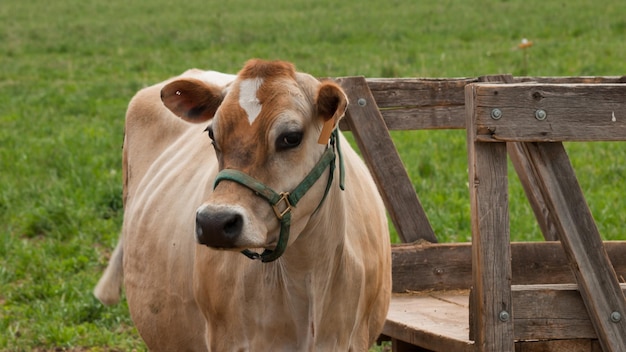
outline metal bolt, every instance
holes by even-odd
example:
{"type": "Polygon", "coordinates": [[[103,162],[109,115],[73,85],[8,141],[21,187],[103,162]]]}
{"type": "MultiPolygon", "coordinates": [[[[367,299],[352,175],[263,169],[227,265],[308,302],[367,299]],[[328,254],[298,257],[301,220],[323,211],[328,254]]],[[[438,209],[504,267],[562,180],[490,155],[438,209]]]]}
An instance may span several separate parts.
{"type": "Polygon", "coordinates": [[[539,109],[535,111],[535,115],[536,119],[541,121],[546,119],[547,115],[546,111],[541,109],[539,109]]]}
{"type": "Polygon", "coordinates": [[[610,319],[613,323],[617,323],[621,321],[622,317],[620,313],[616,311],[615,311],[610,314],[610,319]]]}
{"type": "Polygon", "coordinates": [[[499,320],[502,322],[508,322],[510,318],[510,314],[506,311],[505,312],[504,310],[499,313],[499,320]]]}
{"type": "Polygon", "coordinates": [[[502,111],[500,109],[496,108],[493,108],[491,112],[491,118],[495,120],[497,120],[501,118],[502,116],[502,111]]]}
{"type": "Polygon", "coordinates": [[[361,106],[365,106],[366,104],[366,99],[362,98],[359,98],[357,101],[358,105],[361,106]]]}

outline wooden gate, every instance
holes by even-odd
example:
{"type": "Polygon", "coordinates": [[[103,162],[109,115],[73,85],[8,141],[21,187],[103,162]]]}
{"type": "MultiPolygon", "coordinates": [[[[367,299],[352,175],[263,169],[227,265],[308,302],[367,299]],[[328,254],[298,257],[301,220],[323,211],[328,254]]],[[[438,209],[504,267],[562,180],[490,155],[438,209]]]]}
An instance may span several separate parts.
{"type": "Polygon", "coordinates": [[[370,79],[351,77],[337,79],[347,93],[351,103],[341,127],[351,131],[378,185],[395,228],[404,244],[393,247],[393,298],[382,338],[390,339],[395,351],[626,351],[626,301],[624,297],[626,270],[626,241],[602,241],[562,143],[566,141],[626,141],[626,77],[569,77],[565,78],[519,77],[503,75],[463,79],[370,79]],[[389,130],[412,130],[416,129],[466,129],[471,210],[472,243],[439,244],[393,143],[389,130]],[[509,226],[507,158],[513,163],[546,241],[533,243],[511,243],[509,226]]]}

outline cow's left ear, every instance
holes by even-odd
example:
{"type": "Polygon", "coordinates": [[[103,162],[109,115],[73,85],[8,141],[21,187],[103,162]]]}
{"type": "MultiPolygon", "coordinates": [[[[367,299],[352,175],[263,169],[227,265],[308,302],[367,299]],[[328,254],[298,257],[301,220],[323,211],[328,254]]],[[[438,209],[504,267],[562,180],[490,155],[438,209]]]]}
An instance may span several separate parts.
{"type": "Polygon", "coordinates": [[[318,90],[315,102],[317,113],[319,118],[322,119],[323,127],[318,140],[318,144],[327,144],[333,130],[339,121],[344,115],[347,108],[348,102],[347,96],[339,86],[335,83],[330,81],[326,81],[321,84],[318,90]]]}
{"type": "Polygon", "coordinates": [[[224,97],[221,88],[215,85],[208,84],[199,80],[186,78],[171,82],[162,88],[161,93],[161,98],[165,106],[176,115],[189,122],[196,123],[205,122],[213,118],[224,97]]]}

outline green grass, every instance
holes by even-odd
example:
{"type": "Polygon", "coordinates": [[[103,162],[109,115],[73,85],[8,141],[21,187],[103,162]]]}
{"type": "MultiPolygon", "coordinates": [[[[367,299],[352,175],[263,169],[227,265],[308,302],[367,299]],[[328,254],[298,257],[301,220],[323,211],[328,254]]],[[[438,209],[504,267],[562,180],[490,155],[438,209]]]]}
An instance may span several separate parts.
{"type": "MultiPolygon", "coordinates": [[[[566,75],[626,75],[625,17],[626,4],[623,0],[591,1],[448,0],[427,2],[410,0],[349,2],[292,0],[262,1],[82,1],[4,0],[0,9],[0,267],[0,350],[17,351],[44,348],[143,349],[124,304],[111,308],[101,307],[90,293],[115,243],[121,224],[121,150],[125,104],[139,88],[195,67],[235,73],[249,57],[294,61],[300,70],[319,76],[363,75],[370,77],[464,77],[501,73],[553,76],[566,75]],[[528,63],[516,46],[524,36],[536,44],[527,51],[528,63]]],[[[393,134],[434,229],[441,241],[469,241],[470,232],[464,131],[420,131],[393,134]]],[[[618,143],[581,143],[567,145],[600,230],[606,239],[626,239],[620,228],[625,219],[624,185],[626,146],[618,143]]],[[[538,240],[541,236],[519,185],[511,173],[511,227],[514,240],[538,240]]]]}

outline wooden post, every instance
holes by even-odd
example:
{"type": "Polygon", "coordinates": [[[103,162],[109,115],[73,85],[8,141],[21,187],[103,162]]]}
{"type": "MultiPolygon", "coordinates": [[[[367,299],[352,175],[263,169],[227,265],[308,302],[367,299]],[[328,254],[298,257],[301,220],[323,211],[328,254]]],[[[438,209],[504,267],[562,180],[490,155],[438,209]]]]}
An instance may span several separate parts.
{"type": "Polygon", "coordinates": [[[505,143],[485,143],[476,141],[476,133],[474,102],[475,96],[472,83],[465,88],[466,100],[467,133],[472,231],[472,268],[474,288],[470,315],[473,320],[474,338],[477,351],[514,351],[513,316],[511,289],[511,267],[508,200],[507,157],[505,143]]]}

